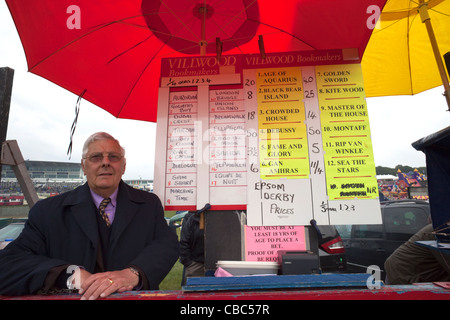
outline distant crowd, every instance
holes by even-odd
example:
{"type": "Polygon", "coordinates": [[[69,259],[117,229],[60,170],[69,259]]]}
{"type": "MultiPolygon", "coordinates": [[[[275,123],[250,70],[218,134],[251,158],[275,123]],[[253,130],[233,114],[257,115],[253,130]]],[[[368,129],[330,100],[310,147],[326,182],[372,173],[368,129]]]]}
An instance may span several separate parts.
{"type": "MultiPolygon", "coordinates": [[[[34,186],[37,193],[49,193],[58,194],[75,189],[78,186],[84,182],[47,182],[45,183],[36,183],[34,186]]],[[[22,190],[18,182],[6,182],[2,181],[0,184],[0,194],[21,194],[22,190]]]]}

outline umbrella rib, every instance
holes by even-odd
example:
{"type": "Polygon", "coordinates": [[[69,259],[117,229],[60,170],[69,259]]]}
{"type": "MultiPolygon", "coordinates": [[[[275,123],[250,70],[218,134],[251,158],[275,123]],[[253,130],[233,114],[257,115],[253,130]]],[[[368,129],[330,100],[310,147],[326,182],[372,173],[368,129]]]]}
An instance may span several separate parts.
{"type": "MultiPolygon", "coordinates": [[[[410,76],[409,75],[410,89],[411,93],[413,93],[412,69],[411,62],[410,42],[410,33],[411,25],[410,16],[408,13],[407,20],[407,27],[406,25],[407,31],[406,29],[407,37],[407,46],[408,64],[408,68],[410,76]]],[[[411,10],[411,1],[410,4],[409,10],[411,10]]]]}
{"type": "Polygon", "coordinates": [[[434,8],[429,8],[428,11],[432,11],[438,14],[440,14],[444,16],[449,17],[450,15],[444,12],[437,10],[434,8]]]}
{"type": "Polygon", "coordinates": [[[91,30],[76,38],[65,44],[38,62],[33,65],[33,66],[29,68],[29,71],[33,70],[36,67],[51,57],[55,55],[62,50],[71,45],[97,31],[112,25],[122,23],[120,24],[125,24],[136,27],[144,28],[144,27],[129,23],[124,23],[125,20],[131,19],[139,17],[141,17],[144,15],[136,15],[138,16],[133,16],[124,18],[120,20],[112,21],[95,27],[91,30]]]}
{"type": "Polygon", "coordinates": [[[198,43],[194,42],[190,39],[182,37],[169,33],[163,32],[159,30],[148,28],[153,34],[157,34],[156,33],[169,36],[172,38],[175,38],[187,41],[194,43],[198,45],[198,43]]]}
{"type": "MultiPolygon", "coordinates": [[[[301,39],[295,35],[288,32],[284,30],[262,22],[258,22],[261,24],[279,31],[282,33],[284,33],[294,38],[315,50],[317,49],[316,47],[305,41],[301,39]]],[[[251,21],[255,21],[250,19],[249,19],[251,21]]],[[[263,33],[262,35],[264,35],[263,33]]]]}
{"type": "Polygon", "coordinates": [[[142,71],[139,75],[136,80],[125,99],[117,115],[117,117],[119,117],[127,101],[131,95],[136,86],[143,75],[145,71],[149,66],[153,60],[154,60],[158,53],[162,50],[165,45],[165,43],[151,58],[142,71]]]}
{"type": "MultiPolygon", "coordinates": [[[[410,90],[411,94],[414,94],[414,85],[411,61],[410,38],[410,30],[413,25],[415,19],[419,19],[418,18],[417,8],[419,4],[417,1],[409,1],[409,7],[406,9],[395,11],[382,12],[381,17],[381,22],[393,21],[389,25],[378,30],[374,28],[374,34],[384,31],[398,23],[399,23],[405,19],[407,20],[406,29],[407,53],[408,61],[409,83],[410,90]],[[403,11],[406,15],[402,18],[394,20],[392,18],[392,14],[401,14],[403,11]],[[388,16],[388,18],[383,19],[383,14],[388,16]],[[416,14],[412,13],[416,12],[416,14]]],[[[434,8],[427,9],[433,12],[448,17],[449,15],[434,8]]]]}
{"type": "MultiPolygon", "coordinates": [[[[401,22],[402,19],[398,20],[397,20],[393,22],[387,26],[380,29],[376,29],[376,28],[374,29],[373,34],[380,33],[378,32],[382,32],[387,29],[391,27],[400,22],[401,22]]],[[[381,21],[383,21],[382,19],[381,21]]],[[[384,21],[386,21],[385,19],[384,21]]]]}
{"type": "Polygon", "coordinates": [[[116,59],[128,52],[142,44],[151,38],[153,35],[146,37],[144,40],[140,41],[131,47],[118,54],[107,62],[108,65],[116,59]]]}
{"type": "Polygon", "coordinates": [[[161,50],[166,46],[166,42],[163,43],[163,44],[154,55],[153,55],[144,68],[137,78],[135,82],[130,90],[121,107],[117,115],[117,117],[119,117],[127,101],[131,95],[136,86],[146,70],[152,62],[156,57],[161,50]]]}
{"type": "MultiPolygon", "coordinates": [[[[154,36],[152,35],[147,37],[144,40],[140,41],[131,47],[118,54],[107,62],[107,64],[111,63],[112,62],[116,59],[137,47],[145,42],[154,36]]],[[[194,44],[194,45],[190,47],[187,47],[183,50],[189,50],[198,46],[198,44],[194,44]]],[[[177,38],[185,40],[189,41],[187,40],[189,39],[184,39],[179,37],[172,36],[172,38],[177,38]]],[[[178,52],[182,52],[182,50],[178,50],[178,52]]],[[[164,43],[165,45],[168,43],[164,43]]],[[[169,38],[168,42],[170,40],[169,38]]]]}
{"type": "MultiPolygon", "coordinates": [[[[169,33],[163,32],[159,30],[151,28],[147,26],[147,28],[155,34],[157,33],[163,35],[170,36],[171,38],[175,38],[190,42],[194,43],[198,46],[198,42],[195,42],[188,38],[177,36],[176,33],[180,32],[183,28],[184,27],[189,28],[185,25],[184,25],[175,33],[169,33]]],[[[187,22],[191,21],[194,16],[193,17],[187,22]]]]}
{"type": "MultiPolygon", "coordinates": [[[[166,44],[166,42],[164,42],[164,43],[148,62],[145,67],[140,74],[136,80],[127,96],[122,105],[119,112],[118,113],[117,117],[119,117],[125,105],[127,100],[128,100],[139,81],[140,79],[143,75],[145,71],[158,54],[164,47],[166,44]]],[[[141,42],[141,43],[149,39],[147,37],[147,39],[141,42]]],[[[186,48],[186,50],[190,49],[191,48],[186,48]]],[[[168,53],[167,57],[169,55],[168,53]]]]}
{"type": "Polygon", "coordinates": [[[200,40],[196,34],[185,24],[181,18],[179,18],[177,14],[167,6],[167,4],[162,0],[160,0],[161,4],[163,4],[168,10],[182,25],[184,27],[196,38],[200,40]]]}
{"type": "MultiPolygon", "coordinates": [[[[232,19],[228,21],[229,22],[225,24],[212,36],[214,39],[214,35],[216,35],[220,32],[224,32],[225,34],[225,31],[222,31],[227,27],[233,22],[242,14],[251,6],[258,1],[254,0],[246,7],[241,10],[238,14],[234,15],[232,19]]],[[[226,14],[225,16],[227,16],[226,14]]]]}
{"type": "MultiPolygon", "coordinates": [[[[142,14],[144,15],[133,16],[124,18],[120,20],[112,21],[95,27],[91,30],[67,43],[58,49],[29,68],[29,71],[31,71],[45,61],[62,50],[85,37],[86,37],[95,32],[112,25],[117,24],[123,24],[148,30],[150,30],[153,34],[144,40],[140,42],[132,47],[119,54],[108,62],[109,63],[125,53],[136,47],[146,41],[151,37],[158,31],[150,29],[148,26],[141,26],[136,24],[123,22],[126,20],[149,15],[154,15],[152,14],[142,14]]],[[[182,39],[187,41],[191,41],[191,40],[176,36],[172,34],[166,34],[173,38],[177,38],[182,39]]],[[[165,33],[159,32],[163,35],[165,33]]]]}

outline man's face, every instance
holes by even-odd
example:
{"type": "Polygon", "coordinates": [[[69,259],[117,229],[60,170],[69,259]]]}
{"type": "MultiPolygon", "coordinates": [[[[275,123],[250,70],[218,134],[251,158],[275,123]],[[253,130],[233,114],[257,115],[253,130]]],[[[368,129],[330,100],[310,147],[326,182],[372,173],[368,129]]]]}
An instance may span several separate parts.
{"type": "Polygon", "coordinates": [[[82,168],[91,189],[96,193],[104,197],[107,197],[111,195],[119,185],[121,178],[125,171],[126,162],[125,158],[121,156],[121,148],[114,140],[99,140],[93,142],[89,145],[87,154],[85,159],[82,160],[82,168]],[[117,161],[113,161],[118,159],[117,156],[121,159],[117,161]],[[102,154],[103,159],[100,158],[102,154]]]}

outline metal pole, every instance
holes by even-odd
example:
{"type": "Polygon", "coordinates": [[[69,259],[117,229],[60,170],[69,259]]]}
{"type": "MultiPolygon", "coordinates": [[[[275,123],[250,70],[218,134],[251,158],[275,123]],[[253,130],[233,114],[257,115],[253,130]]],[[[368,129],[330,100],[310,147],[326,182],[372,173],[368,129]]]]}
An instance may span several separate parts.
{"type": "MultiPolygon", "coordinates": [[[[11,99],[14,73],[14,70],[8,67],[0,68],[0,155],[2,151],[2,143],[6,140],[8,124],[11,99]]],[[[1,180],[1,176],[2,166],[0,161],[0,182],[1,180]]]]}
{"type": "Polygon", "coordinates": [[[437,42],[428,12],[428,3],[423,0],[419,0],[419,6],[418,10],[422,21],[425,24],[435,57],[439,71],[444,86],[445,92],[444,90],[444,95],[446,99],[449,112],[450,110],[450,87],[449,82],[444,65],[442,60],[437,42]]]}
{"type": "Polygon", "coordinates": [[[201,33],[200,50],[200,54],[201,56],[205,56],[206,54],[206,48],[207,44],[206,39],[206,17],[207,11],[206,2],[205,5],[199,8],[201,17],[201,33]]]}

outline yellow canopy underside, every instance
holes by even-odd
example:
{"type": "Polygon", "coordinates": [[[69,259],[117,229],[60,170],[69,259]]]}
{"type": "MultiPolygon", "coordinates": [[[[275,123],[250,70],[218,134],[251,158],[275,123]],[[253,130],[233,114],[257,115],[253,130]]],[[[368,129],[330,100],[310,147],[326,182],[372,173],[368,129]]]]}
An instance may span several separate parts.
{"type": "MultiPolygon", "coordinates": [[[[418,0],[413,1],[405,0],[388,0],[380,18],[379,23],[373,32],[362,59],[362,69],[367,97],[394,95],[412,95],[442,85],[442,81],[439,73],[426,28],[421,19],[417,10],[418,0]]],[[[429,0],[428,5],[428,11],[440,50],[441,56],[450,50],[450,0],[429,0]]]]}

